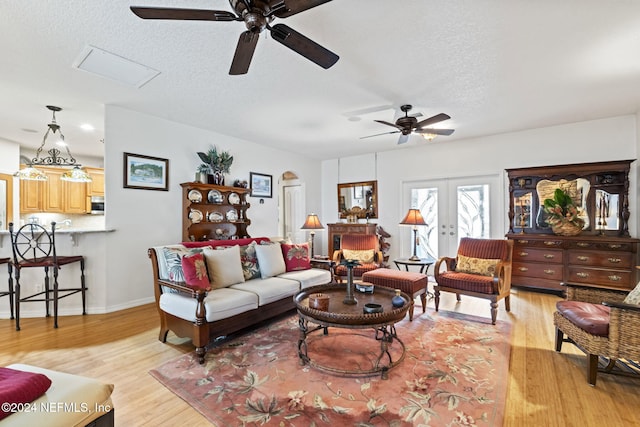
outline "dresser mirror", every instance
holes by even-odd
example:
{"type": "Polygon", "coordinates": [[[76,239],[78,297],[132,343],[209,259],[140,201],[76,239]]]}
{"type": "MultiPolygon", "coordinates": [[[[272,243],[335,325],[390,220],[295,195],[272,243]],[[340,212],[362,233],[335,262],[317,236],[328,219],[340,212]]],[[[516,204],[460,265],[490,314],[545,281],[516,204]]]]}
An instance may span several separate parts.
{"type": "Polygon", "coordinates": [[[552,230],[546,220],[546,214],[542,207],[545,199],[552,198],[556,188],[561,188],[572,198],[579,214],[585,222],[581,235],[601,235],[629,237],[628,220],[630,215],[628,198],[630,165],[634,160],[616,161],[522,168],[506,170],[509,181],[509,233],[529,233],[552,234],[552,230]]]}
{"type": "Polygon", "coordinates": [[[378,218],[377,199],[377,181],[364,181],[362,182],[342,183],[337,185],[338,197],[338,209],[340,218],[345,218],[353,216],[360,218],[378,218]]]}

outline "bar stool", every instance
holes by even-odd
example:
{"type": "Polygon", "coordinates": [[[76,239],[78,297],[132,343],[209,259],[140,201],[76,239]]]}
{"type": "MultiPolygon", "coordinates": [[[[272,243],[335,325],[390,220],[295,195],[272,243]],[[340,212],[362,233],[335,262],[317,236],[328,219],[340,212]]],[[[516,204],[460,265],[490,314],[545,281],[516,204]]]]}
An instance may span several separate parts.
{"type": "Polygon", "coordinates": [[[12,275],[12,264],[10,258],[0,258],[0,265],[7,264],[8,274],[8,291],[0,291],[0,297],[9,296],[10,312],[11,319],[14,319],[14,293],[12,275]]]}
{"type": "Polygon", "coordinates": [[[13,267],[15,271],[15,308],[16,330],[20,331],[20,303],[28,302],[44,301],[46,306],[46,316],[50,317],[49,303],[53,301],[54,313],[54,328],[58,328],[58,300],[80,292],[82,296],[82,314],[86,315],[86,291],[84,271],[84,257],[80,255],[74,256],[57,256],[55,241],[55,222],[52,222],[50,232],[40,225],[31,223],[23,225],[14,234],[13,223],[8,224],[12,240],[13,260],[13,267]],[[45,274],[44,290],[26,297],[21,297],[20,275],[23,268],[32,268],[35,267],[44,268],[45,274]],[[81,286],[77,288],[59,288],[58,279],[58,273],[61,266],[80,262],[81,278],[81,286]],[[49,269],[53,268],[53,289],[50,288],[49,269]]]}

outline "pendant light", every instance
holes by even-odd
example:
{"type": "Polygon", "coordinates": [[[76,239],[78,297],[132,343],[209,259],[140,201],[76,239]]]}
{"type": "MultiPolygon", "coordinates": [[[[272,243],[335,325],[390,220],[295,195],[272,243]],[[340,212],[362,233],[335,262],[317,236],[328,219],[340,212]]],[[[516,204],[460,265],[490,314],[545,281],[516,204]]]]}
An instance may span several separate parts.
{"type": "Polygon", "coordinates": [[[81,165],[77,163],[64,139],[61,128],[56,121],[55,113],[63,110],[59,107],[49,105],[45,107],[52,112],[52,119],[45,133],[41,144],[36,152],[36,156],[31,160],[27,166],[15,174],[18,178],[26,180],[47,180],[47,175],[33,166],[59,166],[61,167],[70,166],[74,167],[62,175],[61,180],[72,182],[92,182],[91,178],[85,171],[80,168],[81,165]],[[68,157],[63,157],[62,151],[55,146],[47,151],[48,156],[41,157],[42,152],[49,137],[49,140],[57,139],[56,144],[64,147],[68,157]]]}

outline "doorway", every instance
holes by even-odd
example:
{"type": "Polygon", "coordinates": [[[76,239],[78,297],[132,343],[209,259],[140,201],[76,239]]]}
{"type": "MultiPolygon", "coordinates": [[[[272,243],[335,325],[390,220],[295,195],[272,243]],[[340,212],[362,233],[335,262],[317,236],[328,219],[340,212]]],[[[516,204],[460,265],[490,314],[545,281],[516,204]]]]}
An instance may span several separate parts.
{"type": "Polygon", "coordinates": [[[282,199],[281,210],[281,220],[283,237],[290,240],[294,243],[302,243],[306,241],[306,231],[301,229],[304,223],[306,216],[305,189],[304,183],[300,181],[296,175],[291,172],[286,172],[282,175],[281,188],[282,199]]]}
{"type": "Polygon", "coordinates": [[[437,259],[442,256],[455,256],[461,237],[490,238],[498,233],[503,216],[501,199],[502,195],[499,175],[476,176],[411,182],[403,184],[403,192],[407,208],[419,208],[427,224],[418,228],[418,237],[417,256],[422,257],[430,257],[437,259]]]}

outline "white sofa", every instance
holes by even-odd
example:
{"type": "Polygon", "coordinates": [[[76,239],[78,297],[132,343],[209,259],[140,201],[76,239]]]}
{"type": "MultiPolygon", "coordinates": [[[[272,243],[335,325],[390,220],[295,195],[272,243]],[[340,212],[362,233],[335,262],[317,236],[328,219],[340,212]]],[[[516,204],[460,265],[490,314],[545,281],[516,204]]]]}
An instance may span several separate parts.
{"type": "Polygon", "coordinates": [[[203,364],[207,345],[216,339],[294,309],[293,296],[301,289],[331,282],[331,274],[328,270],[305,267],[304,250],[308,259],[308,248],[304,245],[296,245],[292,248],[264,237],[221,241],[191,242],[150,248],[148,252],[152,265],[154,280],[155,299],[161,322],[159,339],[165,343],[169,329],[181,337],[189,337],[195,346],[199,362],[203,364]],[[193,250],[202,250],[206,263],[211,290],[198,289],[188,285],[180,275],[177,264],[180,257],[193,250]],[[244,257],[235,254],[241,247],[243,251],[256,250],[258,274],[255,266],[244,257]],[[289,269],[286,261],[294,261],[295,270],[289,269]],[[285,257],[282,248],[289,251],[296,256],[285,257]]]}

